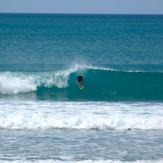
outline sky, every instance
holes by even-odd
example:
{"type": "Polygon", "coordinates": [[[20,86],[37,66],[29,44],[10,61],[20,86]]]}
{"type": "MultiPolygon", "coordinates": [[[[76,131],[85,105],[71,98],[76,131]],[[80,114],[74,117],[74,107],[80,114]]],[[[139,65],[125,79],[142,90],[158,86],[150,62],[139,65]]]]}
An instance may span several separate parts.
{"type": "Polygon", "coordinates": [[[0,13],[70,13],[89,14],[163,14],[163,0],[0,0],[0,13]]]}

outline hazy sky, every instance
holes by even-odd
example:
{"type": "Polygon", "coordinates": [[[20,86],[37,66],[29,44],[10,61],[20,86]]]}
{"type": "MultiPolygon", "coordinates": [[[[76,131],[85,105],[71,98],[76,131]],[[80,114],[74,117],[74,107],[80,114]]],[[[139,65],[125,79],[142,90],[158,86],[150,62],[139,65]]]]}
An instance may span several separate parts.
{"type": "Polygon", "coordinates": [[[105,14],[163,14],[163,0],[0,0],[0,13],[8,12],[13,13],[95,13],[100,14],[98,13],[105,14]]]}

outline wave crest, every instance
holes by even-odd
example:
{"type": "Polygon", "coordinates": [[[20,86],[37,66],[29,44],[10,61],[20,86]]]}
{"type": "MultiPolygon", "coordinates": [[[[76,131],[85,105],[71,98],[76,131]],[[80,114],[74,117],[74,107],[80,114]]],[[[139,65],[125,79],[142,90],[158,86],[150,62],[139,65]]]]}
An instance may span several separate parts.
{"type": "Polygon", "coordinates": [[[36,91],[38,87],[43,86],[49,88],[55,86],[59,88],[63,88],[68,87],[68,82],[70,74],[79,71],[79,73],[83,72],[90,69],[95,70],[112,70],[110,69],[102,68],[85,65],[81,65],[75,64],[69,69],[64,71],[42,72],[1,72],[0,75],[0,93],[3,94],[12,94],[23,93],[27,92],[36,91]]]}
{"type": "Polygon", "coordinates": [[[46,129],[55,128],[64,129],[62,128],[71,129],[80,129],[115,130],[128,130],[132,129],[145,130],[163,130],[163,113],[162,108],[163,104],[141,103],[136,104],[112,103],[106,103],[100,102],[92,103],[84,102],[86,103],[72,102],[14,102],[14,104],[0,102],[1,109],[0,114],[0,128],[11,129],[33,129],[31,130],[40,129],[46,129]]]}
{"type": "Polygon", "coordinates": [[[32,94],[39,97],[44,98],[45,96],[41,97],[41,96],[46,94],[47,98],[58,100],[58,99],[63,100],[65,99],[69,101],[73,100],[106,101],[110,101],[125,100],[129,101],[135,100],[144,101],[148,100],[161,101],[163,100],[163,89],[162,85],[163,81],[163,73],[145,72],[133,72],[117,71],[112,69],[82,65],[76,65],[71,68],[66,70],[60,71],[38,72],[0,72],[0,94],[12,94],[29,92],[36,91],[32,94]],[[76,83],[76,79],[79,74],[84,76],[84,80],[85,88],[81,91],[78,87],[76,83]]]}

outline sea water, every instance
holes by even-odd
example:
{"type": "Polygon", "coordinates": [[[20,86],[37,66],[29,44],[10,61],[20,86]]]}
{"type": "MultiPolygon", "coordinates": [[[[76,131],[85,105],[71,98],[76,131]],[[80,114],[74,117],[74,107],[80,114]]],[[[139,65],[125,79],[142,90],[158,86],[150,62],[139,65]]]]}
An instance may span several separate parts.
{"type": "Polygon", "coordinates": [[[0,14],[0,162],[7,163],[30,162],[49,163],[53,162],[60,163],[162,163],[163,161],[163,15],[74,15],[40,14],[0,14]],[[78,75],[83,75],[85,88],[80,90],[76,82],[78,75]]]}

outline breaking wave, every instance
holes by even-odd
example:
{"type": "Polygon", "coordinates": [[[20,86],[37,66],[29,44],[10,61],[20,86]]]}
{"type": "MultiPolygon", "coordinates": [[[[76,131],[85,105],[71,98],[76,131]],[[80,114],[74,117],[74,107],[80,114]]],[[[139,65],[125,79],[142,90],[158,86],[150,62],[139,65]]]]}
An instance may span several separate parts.
{"type": "Polygon", "coordinates": [[[44,94],[46,94],[46,97],[56,100],[60,99],[61,100],[96,100],[103,101],[126,100],[152,100],[163,101],[163,73],[159,72],[154,72],[124,71],[120,71],[107,68],[100,67],[84,66],[77,65],[72,68],[63,71],[35,72],[0,72],[0,95],[12,95],[22,93],[26,93],[33,92],[36,96],[41,98],[45,97],[44,94]],[[79,89],[76,83],[76,79],[78,75],[83,75],[84,79],[85,87],[83,91],[79,89]]]}

